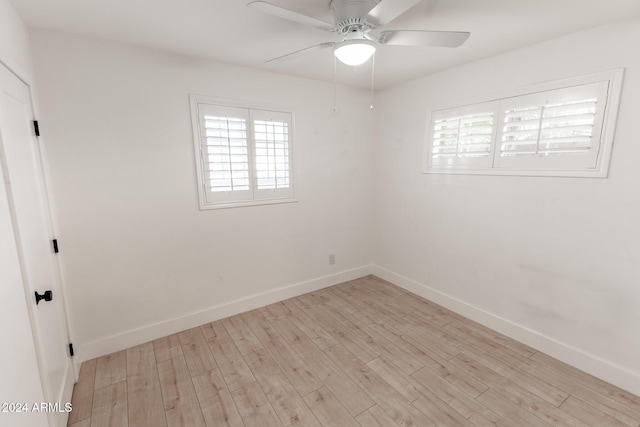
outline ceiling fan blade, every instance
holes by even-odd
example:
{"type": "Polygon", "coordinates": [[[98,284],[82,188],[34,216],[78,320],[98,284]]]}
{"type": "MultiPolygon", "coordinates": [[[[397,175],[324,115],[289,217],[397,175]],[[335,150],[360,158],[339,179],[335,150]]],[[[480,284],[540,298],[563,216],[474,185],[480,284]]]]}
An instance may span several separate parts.
{"type": "Polygon", "coordinates": [[[286,54],[285,55],[268,60],[266,63],[277,63],[287,61],[317,50],[333,47],[336,44],[333,42],[325,42],[319,44],[286,54]]]}
{"type": "Polygon", "coordinates": [[[368,13],[365,17],[367,21],[375,26],[382,26],[387,24],[420,2],[422,0],[382,0],[370,11],[368,13]]]}
{"type": "Polygon", "coordinates": [[[254,1],[247,4],[248,6],[265,13],[294,22],[330,31],[334,29],[335,25],[316,18],[301,13],[286,9],[264,1],[254,1]]]}
{"type": "Polygon", "coordinates": [[[378,42],[382,44],[393,45],[415,46],[436,47],[457,47],[463,44],[471,34],[468,32],[442,31],[403,30],[389,30],[381,32],[378,36],[378,42]]]}

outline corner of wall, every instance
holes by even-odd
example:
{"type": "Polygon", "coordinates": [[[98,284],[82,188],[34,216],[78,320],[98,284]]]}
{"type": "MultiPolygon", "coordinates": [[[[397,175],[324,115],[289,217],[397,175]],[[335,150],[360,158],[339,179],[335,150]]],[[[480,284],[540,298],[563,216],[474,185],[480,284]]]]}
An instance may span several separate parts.
{"type": "Polygon", "coordinates": [[[408,291],[427,299],[461,315],[523,343],[588,373],[636,395],[640,395],[640,373],[631,372],[619,366],[578,349],[486,311],[419,282],[374,263],[371,267],[371,273],[408,291]]]}
{"type": "Polygon", "coordinates": [[[357,279],[371,274],[371,265],[364,265],[359,267],[316,278],[243,298],[179,317],[125,332],[79,346],[74,357],[75,372],[78,372],[82,362],[119,351],[211,322],[311,292],[335,285],[343,282],[357,279]]]}

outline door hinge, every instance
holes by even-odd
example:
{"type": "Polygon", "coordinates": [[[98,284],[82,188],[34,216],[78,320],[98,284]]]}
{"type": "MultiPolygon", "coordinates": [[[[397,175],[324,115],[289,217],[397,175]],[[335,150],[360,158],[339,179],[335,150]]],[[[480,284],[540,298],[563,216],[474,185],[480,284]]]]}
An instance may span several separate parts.
{"type": "Polygon", "coordinates": [[[38,137],[40,136],[39,125],[37,120],[34,120],[33,123],[35,135],[38,137]]]}
{"type": "Polygon", "coordinates": [[[69,352],[71,357],[75,356],[74,355],[74,351],[73,344],[71,343],[69,343],[69,352]]]}
{"type": "Polygon", "coordinates": [[[59,253],[59,250],[58,243],[57,239],[53,239],[52,242],[54,253],[59,253]]]}

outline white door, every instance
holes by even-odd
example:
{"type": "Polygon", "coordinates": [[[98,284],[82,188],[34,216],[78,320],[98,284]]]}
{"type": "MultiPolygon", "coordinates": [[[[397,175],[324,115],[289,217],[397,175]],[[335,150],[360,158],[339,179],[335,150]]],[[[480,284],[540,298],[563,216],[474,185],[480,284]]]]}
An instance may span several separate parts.
{"type": "MultiPolygon", "coordinates": [[[[47,413],[51,426],[64,426],[68,415],[64,410],[57,411],[56,405],[63,410],[65,403],[70,402],[73,385],[72,363],[68,351],[69,340],[58,267],[52,247],[52,224],[44,178],[40,149],[32,127],[33,114],[31,105],[29,87],[5,67],[0,64],[0,135],[5,191],[12,220],[16,246],[27,307],[32,329],[42,385],[44,401],[54,404],[47,413]],[[36,304],[35,292],[42,294],[46,291],[52,291],[52,301],[36,304]]],[[[4,323],[1,327],[6,328],[11,324],[4,323]]]]}
{"type": "MultiPolygon", "coordinates": [[[[31,413],[31,402],[43,402],[44,398],[28,310],[11,215],[4,174],[3,162],[0,160],[0,323],[3,336],[4,347],[0,353],[0,405],[0,425],[34,427],[47,425],[47,416],[43,413],[31,413]]],[[[0,159],[4,160],[4,156],[0,152],[0,159]]]]}

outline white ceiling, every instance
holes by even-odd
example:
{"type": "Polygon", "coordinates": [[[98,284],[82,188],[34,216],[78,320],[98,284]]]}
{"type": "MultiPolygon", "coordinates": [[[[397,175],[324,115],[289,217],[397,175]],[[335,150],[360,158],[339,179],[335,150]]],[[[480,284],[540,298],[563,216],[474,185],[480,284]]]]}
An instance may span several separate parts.
{"type": "MultiPolygon", "coordinates": [[[[334,64],[331,49],[320,50],[286,62],[265,64],[266,60],[326,41],[335,41],[337,35],[263,14],[246,6],[246,0],[10,0],[28,26],[95,36],[135,45],[181,54],[214,59],[224,62],[327,81],[333,81],[334,64]]],[[[375,58],[375,87],[380,88],[461,64],[591,27],[640,15],[640,0],[425,0],[388,25],[386,29],[447,30],[472,32],[470,38],[459,48],[432,48],[380,46],[375,58]]],[[[369,88],[371,67],[368,63],[359,67],[338,66],[337,79],[339,83],[369,88]]],[[[328,11],[330,0],[269,0],[278,5],[329,19],[328,11]]]]}

